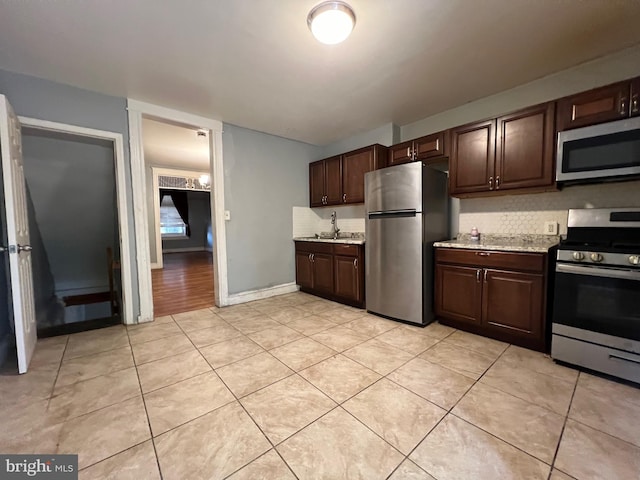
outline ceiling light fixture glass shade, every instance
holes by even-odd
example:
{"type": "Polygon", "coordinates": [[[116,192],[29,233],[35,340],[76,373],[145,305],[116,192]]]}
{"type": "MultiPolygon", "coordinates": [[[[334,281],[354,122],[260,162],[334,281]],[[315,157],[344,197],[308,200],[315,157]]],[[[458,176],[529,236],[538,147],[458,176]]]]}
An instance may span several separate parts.
{"type": "Polygon", "coordinates": [[[355,14],[349,5],[341,1],[326,1],[313,8],[308,15],[307,22],[310,29],[315,38],[322,43],[331,45],[339,43],[343,41],[349,36],[355,25],[355,14]]]}

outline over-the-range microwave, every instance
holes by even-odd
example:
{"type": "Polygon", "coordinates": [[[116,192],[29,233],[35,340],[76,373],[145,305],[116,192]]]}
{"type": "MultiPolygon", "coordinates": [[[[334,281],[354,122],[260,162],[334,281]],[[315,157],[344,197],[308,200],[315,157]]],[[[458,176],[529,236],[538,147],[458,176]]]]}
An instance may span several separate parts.
{"type": "Polygon", "coordinates": [[[565,131],[558,133],[556,181],[560,184],[567,183],[582,183],[620,179],[627,177],[640,177],[640,117],[612,122],[565,131]]]}

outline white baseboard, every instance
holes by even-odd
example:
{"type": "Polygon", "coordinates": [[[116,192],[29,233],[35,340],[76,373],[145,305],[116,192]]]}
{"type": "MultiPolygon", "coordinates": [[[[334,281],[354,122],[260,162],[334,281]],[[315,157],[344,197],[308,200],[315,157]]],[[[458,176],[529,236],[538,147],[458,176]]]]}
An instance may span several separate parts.
{"type": "Polygon", "coordinates": [[[192,252],[196,252],[205,251],[205,247],[187,247],[183,248],[170,248],[164,249],[163,247],[162,253],[171,253],[192,252]]]}
{"type": "Polygon", "coordinates": [[[150,268],[153,270],[154,269],[159,269],[163,268],[159,263],[155,262],[150,264],[150,268]]]}
{"type": "Polygon", "coordinates": [[[298,291],[299,289],[298,285],[294,282],[290,283],[254,290],[228,295],[226,305],[234,305],[248,302],[267,298],[275,296],[298,291]]]}

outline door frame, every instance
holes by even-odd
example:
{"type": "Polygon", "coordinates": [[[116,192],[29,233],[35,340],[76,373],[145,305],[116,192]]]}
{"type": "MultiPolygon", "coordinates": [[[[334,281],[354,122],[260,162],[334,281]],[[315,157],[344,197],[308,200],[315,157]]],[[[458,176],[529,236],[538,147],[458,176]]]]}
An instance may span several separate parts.
{"type": "Polygon", "coordinates": [[[215,304],[220,307],[229,305],[227,265],[226,228],[224,217],[224,171],[223,167],[222,122],[204,117],[128,98],[127,105],[129,124],[130,155],[133,192],[134,219],[136,236],[136,255],[140,300],[140,315],[137,322],[153,321],[153,297],[151,276],[150,245],[147,204],[146,178],[142,130],[143,117],[208,130],[210,156],[211,204],[213,243],[213,267],[215,290],[215,304]]]}
{"type": "MultiPolygon", "coordinates": [[[[156,250],[156,263],[150,262],[151,269],[159,269],[163,268],[162,242],[162,238],[160,230],[160,201],[158,193],[160,188],[158,177],[162,175],[174,176],[197,177],[203,174],[209,175],[209,172],[192,170],[186,170],[171,168],[151,166],[153,178],[152,182],[154,195],[154,216],[155,220],[154,227],[156,250]]],[[[200,192],[211,193],[211,190],[193,190],[183,189],[183,191],[196,191],[200,192]]]]}
{"type": "Polygon", "coordinates": [[[130,243],[128,220],[132,217],[133,212],[127,201],[126,171],[123,135],[115,132],[100,130],[62,123],[21,116],[18,116],[21,126],[42,130],[52,131],[111,141],[114,149],[115,177],[118,217],[119,239],[120,244],[122,296],[122,307],[123,323],[128,324],[134,324],[133,303],[134,294],[132,286],[132,279],[131,266],[134,261],[129,247],[130,243]]]}

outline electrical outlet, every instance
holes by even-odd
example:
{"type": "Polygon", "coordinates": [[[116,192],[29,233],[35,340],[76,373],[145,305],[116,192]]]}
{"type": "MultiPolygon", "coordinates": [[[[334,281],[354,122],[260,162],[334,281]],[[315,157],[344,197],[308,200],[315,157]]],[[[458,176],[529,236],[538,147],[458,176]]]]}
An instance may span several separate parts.
{"type": "Polygon", "coordinates": [[[557,235],[558,233],[558,223],[554,221],[546,221],[544,225],[544,234],[549,235],[557,235]]]}
{"type": "Polygon", "coordinates": [[[230,211],[229,210],[225,210],[224,213],[224,219],[228,221],[231,219],[230,211]]]}

